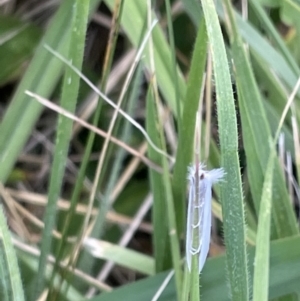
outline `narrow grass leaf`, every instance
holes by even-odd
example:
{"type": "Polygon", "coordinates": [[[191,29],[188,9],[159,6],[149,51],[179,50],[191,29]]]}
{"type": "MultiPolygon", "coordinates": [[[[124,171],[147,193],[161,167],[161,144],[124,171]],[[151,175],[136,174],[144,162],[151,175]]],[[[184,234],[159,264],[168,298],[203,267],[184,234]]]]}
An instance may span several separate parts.
{"type": "MultiPolygon", "coordinates": [[[[176,59],[176,50],[175,46],[173,25],[172,20],[172,16],[170,0],[165,0],[166,11],[167,21],[168,27],[167,25],[168,30],[168,34],[170,46],[171,56],[172,59],[171,64],[172,70],[173,80],[175,91],[175,99],[177,116],[182,116],[181,111],[180,94],[178,82],[178,77],[176,59]]],[[[181,118],[178,118],[178,127],[180,131],[181,125],[180,126],[181,121],[181,118]]]]}
{"type": "Polygon", "coordinates": [[[93,257],[108,260],[134,271],[142,273],[146,275],[154,275],[154,261],[151,257],[133,250],[116,245],[105,241],[101,241],[93,238],[85,238],[83,245],[93,257]]]}
{"type": "MultiPolygon", "coordinates": [[[[170,175],[169,170],[168,163],[165,157],[163,157],[161,162],[163,167],[163,172],[162,181],[165,189],[159,191],[159,196],[162,196],[162,199],[155,201],[159,201],[163,204],[158,207],[162,210],[162,206],[165,206],[165,209],[155,218],[161,218],[164,211],[167,216],[167,226],[168,232],[170,243],[170,250],[172,261],[172,265],[175,272],[175,278],[177,294],[178,297],[181,296],[182,282],[182,274],[180,260],[180,249],[178,237],[176,229],[176,221],[174,201],[172,191],[170,175]]],[[[147,121],[148,125],[155,123],[156,124],[155,128],[158,133],[157,135],[159,138],[162,149],[166,148],[165,140],[164,139],[162,126],[158,116],[157,110],[155,104],[155,98],[152,85],[148,90],[147,99],[147,118],[152,119],[147,121]]],[[[164,247],[164,252],[166,252],[169,248],[160,244],[160,248],[164,247]]],[[[160,186],[155,189],[162,189],[160,186]]],[[[156,196],[158,196],[158,192],[156,192],[156,196]]],[[[160,225],[166,226],[162,224],[162,220],[160,225]]],[[[154,135],[153,131],[150,133],[154,135]]]]}
{"type": "MultiPolygon", "coordinates": [[[[56,205],[62,185],[69,146],[69,142],[71,137],[73,121],[59,114],[56,141],[53,161],[50,178],[48,201],[45,212],[44,221],[45,226],[43,232],[41,246],[41,252],[39,264],[39,269],[36,278],[36,288],[35,296],[37,297],[44,287],[44,274],[47,260],[47,256],[51,250],[52,235],[51,234],[55,225],[56,217],[56,205]]],[[[73,65],[80,69],[82,65],[85,41],[85,37],[88,18],[89,6],[89,0],[78,0],[74,5],[72,11],[72,29],[71,33],[68,58],[72,61],[73,65]]],[[[65,109],[71,112],[75,111],[78,94],[80,77],[67,67],[64,77],[61,99],[61,106],[65,109]]],[[[51,287],[49,294],[51,296],[51,287]]]]}
{"type": "Polygon", "coordinates": [[[181,123],[182,127],[179,131],[178,142],[178,146],[177,150],[172,183],[172,186],[176,208],[176,214],[177,228],[180,234],[184,228],[184,222],[186,218],[186,204],[185,200],[186,198],[187,176],[187,167],[192,161],[192,157],[194,145],[194,134],[196,118],[196,113],[198,109],[202,83],[207,54],[207,35],[204,20],[202,17],[198,31],[190,67],[189,76],[187,84],[187,90],[183,106],[182,121],[181,123]]]}
{"type": "Polygon", "coordinates": [[[238,153],[238,142],[236,114],[227,56],[220,26],[213,0],[203,0],[202,5],[205,18],[207,31],[211,49],[214,71],[217,99],[218,124],[221,150],[221,165],[226,173],[220,191],[222,206],[225,243],[226,247],[227,266],[231,298],[235,301],[248,300],[249,294],[248,273],[246,247],[245,220],[243,204],[243,199],[239,160],[238,153]]]}
{"type": "Polygon", "coordinates": [[[0,286],[4,291],[0,292],[0,297],[5,300],[12,301],[24,301],[25,299],[22,285],[21,276],[15,251],[12,243],[10,234],[7,226],[2,204],[0,204],[0,249],[1,251],[0,255],[1,275],[5,277],[0,279],[1,284],[0,286]]]}
{"type": "Polygon", "coordinates": [[[267,166],[260,204],[258,223],[256,246],[254,264],[253,291],[253,301],[268,301],[269,273],[270,240],[271,216],[272,189],[273,175],[273,171],[276,152],[274,143],[270,143],[271,151],[267,166]]]}
{"type": "MultiPolygon", "coordinates": [[[[165,197],[165,186],[163,178],[163,175],[149,168],[150,181],[151,189],[153,196],[152,218],[153,230],[153,242],[155,262],[156,272],[160,272],[166,269],[171,268],[172,264],[172,259],[170,255],[170,244],[168,227],[168,223],[165,216],[166,205],[164,201],[165,197]]],[[[161,148],[160,139],[157,127],[157,118],[155,110],[154,101],[148,94],[146,105],[146,127],[148,135],[155,144],[161,148]]],[[[148,157],[159,166],[163,165],[162,156],[155,151],[150,146],[148,149],[148,157]]]]}

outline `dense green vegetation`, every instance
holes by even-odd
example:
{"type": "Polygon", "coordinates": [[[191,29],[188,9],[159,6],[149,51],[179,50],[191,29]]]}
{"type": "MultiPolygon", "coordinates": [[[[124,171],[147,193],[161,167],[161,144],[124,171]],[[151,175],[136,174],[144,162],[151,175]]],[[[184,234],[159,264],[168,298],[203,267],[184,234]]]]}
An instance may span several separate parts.
{"type": "Polygon", "coordinates": [[[300,4],[298,0],[252,0],[246,1],[214,0],[102,0],[18,1],[0,1],[0,94],[0,300],[64,300],[123,301],[174,300],[263,301],[269,300],[300,301],[300,250],[299,215],[300,143],[299,138],[300,102],[300,4]],[[221,167],[225,170],[224,178],[212,188],[212,227],[209,257],[199,277],[197,253],[192,259],[190,272],[186,266],[184,251],[188,194],[187,171],[198,159],[206,164],[208,170],[221,167]]]}

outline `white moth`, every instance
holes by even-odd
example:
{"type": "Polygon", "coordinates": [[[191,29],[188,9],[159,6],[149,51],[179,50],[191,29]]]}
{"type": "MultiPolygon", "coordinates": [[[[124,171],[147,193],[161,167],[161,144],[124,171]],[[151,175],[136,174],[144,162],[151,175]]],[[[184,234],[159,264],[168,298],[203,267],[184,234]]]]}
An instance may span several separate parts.
{"type": "Polygon", "coordinates": [[[222,168],[216,169],[209,171],[205,170],[205,164],[199,164],[188,167],[189,192],[188,203],[187,221],[186,244],[186,258],[188,270],[191,271],[192,256],[198,256],[198,264],[199,262],[198,271],[200,273],[204,265],[209,251],[211,231],[211,209],[212,189],[212,185],[222,179],[225,173],[222,168]]]}

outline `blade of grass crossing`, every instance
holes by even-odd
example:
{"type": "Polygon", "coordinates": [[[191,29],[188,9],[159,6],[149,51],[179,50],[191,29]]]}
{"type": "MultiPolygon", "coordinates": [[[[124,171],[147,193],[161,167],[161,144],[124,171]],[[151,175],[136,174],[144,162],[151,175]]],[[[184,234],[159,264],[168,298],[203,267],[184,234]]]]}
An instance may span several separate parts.
{"type": "MultiPolygon", "coordinates": [[[[100,213],[89,223],[94,224],[90,237],[102,237],[106,235],[105,229],[106,223],[107,211],[112,208],[113,204],[111,196],[119,178],[123,163],[126,156],[126,152],[122,147],[113,152],[111,151],[115,150],[114,145],[111,145],[111,149],[109,156],[114,155],[114,165],[110,168],[106,187],[99,205],[98,205],[100,213]]],[[[134,115],[134,111],[138,99],[138,95],[140,91],[140,87],[142,79],[142,69],[139,64],[135,75],[123,102],[122,108],[126,104],[126,111],[130,116],[134,115]]],[[[119,116],[114,127],[113,136],[120,135],[120,139],[125,142],[130,140],[132,133],[132,124],[126,120],[122,120],[121,116],[119,116]]],[[[93,255],[92,258],[85,253],[81,252],[78,266],[86,271],[92,271],[96,263],[93,255]]],[[[98,272],[97,278],[101,280],[106,278],[115,263],[113,260],[111,261],[107,261],[102,267],[100,272],[98,272]]],[[[127,256],[121,256],[120,261],[124,266],[128,266],[127,256]]],[[[136,270],[143,269],[147,269],[146,265],[140,267],[136,270]]],[[[95,290],[93,289],[89,291],[90,295],[95,290]]],[[[154,271],[154,259],[153,262],[152,270],[154,271]]],[[[102,169],[107,169],[107,165],[102,169]]],[[[122,244],[122,239],[118,242],[122,244]]]]}
{"type": "MultiPolygon", "coordinates": [[[[47,261],[47,256],[51,249],[52,231],[55,224],[56,208],[56,203],[60,194],[68,152],[69,142],[71,137],[73,121],[61,115],[58,118],[56,142],[49,186],[48,201],[45,213],[44,221],[45,225],[42,238],[41,247],[41,254],[39,262],[39,268],[36,280],[36,289],[35,296],[37,297],[44,287],[44,274],[47,261]]],[[[89,8],[89,0],[77,0],[73,6],[72,15],[72,29],[71,33],[68,58],[72,61],[73,65],[80,69],[82,65],[89,8]]],[[[74,112],[75,110],[78,94],[80,77],[67,67],[64,77],[61,99],[61,106],[70,112],[74,112]]],[[[49,295],[51,295],[51,289],[50,287],[49,295]]]]}
{"type": "Polygon", "coordinates": [[[249,292],[247,259],[245,237],[245,221],[243,203],[242,187],[238,154],[238,145],[237,124],[231,80],[226,52],[221,30],[213,0],[203,0],[202,5],[211,49],[216,87],[218,120],[219,132],[221,151],[221,158],[222,166],[227,174],[221,186],[220,192],[222,205],[224,232],[226,251],[227,266],[231,297],[233,301],[249,300],[249,292]]]}
{"type": "Polygon", "coordinates": [[[0,203],[0,228],[1,232],[0,239],[0,251],[1,249],[0,257],[1,273],[4,277],[0,279],[1,285],[3,292],[0,292],[0,298],[4,297],[4,300],[13,301],[21,301],[25,300],[24,295],[20,273],[17,259],[15,251],[13,246],[8,228],[6,222],[6,220],[3,209],[3,207],[0,203]]]}

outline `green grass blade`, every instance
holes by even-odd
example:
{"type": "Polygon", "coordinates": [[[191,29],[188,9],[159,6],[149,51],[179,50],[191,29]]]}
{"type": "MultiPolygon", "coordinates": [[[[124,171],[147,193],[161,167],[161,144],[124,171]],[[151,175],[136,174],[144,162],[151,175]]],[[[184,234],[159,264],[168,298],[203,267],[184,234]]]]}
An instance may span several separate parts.
{"type": "MultiPolygon", "coordinates": [[[[172,61],[171,63],[172,71],[175,92],[176,111],[178,116],[181,116],[181,110],[180,97],[178,81],[178,76],[176,68],[177,68],[176,59],[176,51],[174,37],[174,33],[172,19],[171,7],[170,0],[165,0],[166,12],[168,28],[168,34],[170,46],[172,61]]],[[[181,125],[181,118],[178,118],[178,127],[180,131],[181,125]]]]}
{"type": "Polygon", "coordinates": [[[198,109],[202,83],[207,53],[207,36],[203,18],[202,20],[197,35],[191,63],[191,67],[187,84],[187,90],[184,102],[183,104],[182,127],[179,132],[178,141],[178,147],[176,155],[172,185],[176,209],[177,230],[181,232],[185,228],[184,223],[186,219],[186,203],[184,200],[186,199],[187,167],[193,160],[192,156],[194,147],[194,136],[196,117],[196,113],[198,109]]]}
{"type": "MultiPolygon", "coordinates": [[[[52,234],[56,219],[56,205],[60,192],[62,184],[71,136],[72,131],[73,121],[61,115],[58,118],[58,122],[56,142],[50,180],[48,199],[45,213],[44,222],[45,226],[43,232],[41,246],[41,254],[39,264],[39,269],[36,277],[36,291],[35,296],[37,297],[44,287],[44,276],[47,260],[47,256],[51,250],[52,234]]],[[[89,0],[83,1],[79,0],[73,5],[72,16],[72,30],[70,39],[69,52],[68,58],[76,68],[81,69],[83,58],[86,30],[88,18],[89,6],[89,0]]],[[[64,78],[61,99],[61,106],[65,109],[73,113],[75,111],[78,94],[80,77],[69,68],[67,68],[64,78]]],[[[51,289],[49,293],[51,296],[51,289]]]]}
{"type": "MultiPolygon", "coordinates": [[[[167,226],[170,243],[171,255],[173,268],[175,271],[175,276],[177,295],[178,297],[181,296],[182,280],[182,275],[180,259],[180,250],[178,237],[176,229],[176,218],[175,214],[174,201],[172,191],[171,182],[168,164],[166,158],[162,158],[163,173],[162,178],[164,190],[159,193],[164,192],[163,198],[158,201],[162,202],[165,207],[164,212],[167,217],[167,226]]],[[[157,124],[154,128],[158,133],[156,134],[158,137],[163,150],[166,149],[164,137],[162,131],[163,131],[162,124],[159,119],[157,111],[155,104],[155,98],[153,90],[155,90],[151,86],[148,91],[147,98],[147,109],[148,127],[157,124]]],[[[150,132],[154,135],[153,131],[150,132]]],[[[157,218],[161,218],[161,215],[157,218]]]]}
{"type": "Polygon", "coordinates": [[[272,192],[273,172],[275,156],[275,145],[270,145],[272,149],[267,166],[265,177],[260,205],[258,224],[256,245],[254,267],[253,292],[253,301],[268,301],[269,272],[270,232],[271,210],[272,192]]]}
{"type": "Polygon", "coordinates": [[[0,279],[1,284],[0,286],[4,291],[0,292],[0,298],[4,297],[4,300],[13,301],[21,301],[25,300],[24,295],[20,273],[17,259],[15,251],[12,243],[10,234],[7,226],[2,204],[0,204],[0,248],[1,252],[0,254],[1,276],[6,277],[0,279]]]}
{"type": "Polygon", "coordinates": [[[205,0],[202,3],[211,50],[213,63],[217,98],[218,124],[221,150],[221,158],[222,166],[227,174],[220,188],[223,215],[224,233],[227,258],[227,265],[230,291],[232,300],[239,301],[249,299],[248,271],[245,237],[245,221],[243,205],[242,185],[241,180],[238,152],[238,140],[236,114],[230,75],[223,37],[213,1],[205,0]]]}
{"type": "Polygon", "coordinates": [[[137,271],[146,275],[154,275],[154,260],[149,256],[127,248],[121,247],[118,245],[109,243],[109,242],[97,240],[92,238],[89,238],[84,241],[84,246],[94,257],[112,261],[120,265],[128,268],[134,271],[137,271]]]}
{"type": "MultiPolygon", "coordinates": [[[[163,175],[158,173],[150,168],[149,172],[151,189],[153,196],[152,218],[153,230],[153,242],[156,272],[160,272],[164,270],[172,267],[172,260],[170,255],[170,244],[167,221],[165,217],[165,211],[166,205],[164,201],[165,197],[165,185],[163,179],[163,175]]],[[[157,122],[153,104],[153,99],[148,99],[146,107],[146,127],[148,135],[155,144],[161,148],[160,139],[157,130],[157,122]]],[[[160,166],[163,164],[161,155],[156,152],[153,148],[149,147],[148,152],[149,158],[154,162],[160,166]]]]}
{"type": "MultiPolygon", "coordinates": [[[[10,301],[10,296],[9,277],[7,271],[6,263],[5,260],[4,256],[0,256],[0,280],[1,278],[0,285],[0,296],[1,300],[6,301],[10,301]]],[[[5,254],[4,249],[3,251],[2,241],[0,244],[0,250],[1,254],[5,254]]]]}
{"type": "MultiPolygon", "coordinates": [[[[94,227],[92,232],[92,236],[99,237],[103,236],[103,230],[105,223],[105,217],[110,206],[109,201],[116,179],[119,174],[120,167],[125,153],[120,149],[115,157],[115,162],[113,167],[108,176],[107,185],[102,199],[99,205],[100,211],[95,221],[94,227]]],[[[107,80],[111,70],[111,66],[115,51],[123,5],[124,1],[114,3],[116,4],[116,9],[113,16],[112,27],[110,30],[109,41],[106,49],[105,60],[101,77],[100,89],[104,91],[106,90],[107,80]]],[[[87,141],[85,147],[83,158],[73,192],[71,202],[74,208],[79,199],[89,163],[93,145],[96,137],[96,133],[92,131],[89,131],[87,141]]],[[[91,257],[84,253],[80,258],[78,266],[86,271],[92,270],[94,264],[94,260],[91,260],[91,257]]],[[[96,127],[98,126],[104,101],[100,96],[94,113],[92,124],[96,127]]],[[[131,110],[133,99],[137,95],[139,76],[137,75],[134,82],[134,86],[130,94],[129,99],[128,110],[131,110]]],[[[99,180],[97,184],[100,189],[105,178],[106,172],[108,168],[109,159],[104,161],[99,180]]],[[[126,142],[128,133],[130,126],[126,124],[121,135],[126,142]]],[[[120,120],[118,119],[113,131],[113,137],[119,129],[120,124],[120,120]]],[[[110,156],[114,147],[114,146],[109,145],[106,158],[110,156]]],[[[74,265],[77,259],[73,252],[72,259],[69,264],[74,265]]],[[[72,215],[68,218],[72,221],[72,215]]],[[[85,229],[81,229],[82,234],[85,229]]],[[[85,219],[87,222],[87,215],[85,219]]]]}

